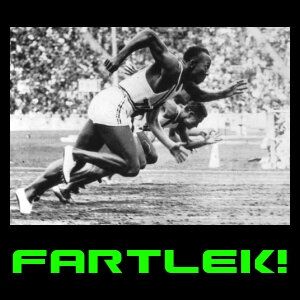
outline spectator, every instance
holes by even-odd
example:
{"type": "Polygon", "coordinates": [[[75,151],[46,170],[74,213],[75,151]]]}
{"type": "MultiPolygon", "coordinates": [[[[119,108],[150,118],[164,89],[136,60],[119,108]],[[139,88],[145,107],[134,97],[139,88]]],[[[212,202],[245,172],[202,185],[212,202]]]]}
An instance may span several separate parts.
{"type": "MultiPolygon", "coordinates": [[[[26,113],[31,112],[58,113],[64,118],[72,114],[85,115],[90,100],[93,96],[92,92],[85,95],[78,94],[78,80],[83,78],[96,79],[101,79],[101,88],[111,84],[111,78],[107,79],[107,74],[102,74],[99,68],[104,59],[90,49],[81,39],[81,35],[84,30],[88,30],[97,41],[108,53],[112,53],[111,40],[111,31],[109,27],[90,27],[86,28],[70,27],[10,27],[10,112],[26,113]]],[[[185,49],[191,45],[201,43],[207,47],[212,55],[213,62],[209,76],[202,86],[206,90],[218,90],[238,79],[243,78],[248,81],[249,89],[243,97],[236,97],[209,104],[208,109],[212,109],[222,112],[256,112],[263,111],[272,105],[271,99],[277,100],[281,105],[289,100],[290,94],[289,81],[273,71],[273,60],[266,52],[259,48],[255,40],[248,36],[246,29],[242,27],[152,27],[164,40],[167,46],[180,58],[185,49]]],[[[268,41],[289,68],[290,62],[290,32],[288,27],[268,27],[259,29],[266,34],[268,41]]],[[[145,28],[141,27],[117,27],[118,48],[122,47],[138,32],[145,28]]],[[[136,51],[129,59],[134,64],[139,68],[149,64],[152,58],[149,51],[136,51]]]]}

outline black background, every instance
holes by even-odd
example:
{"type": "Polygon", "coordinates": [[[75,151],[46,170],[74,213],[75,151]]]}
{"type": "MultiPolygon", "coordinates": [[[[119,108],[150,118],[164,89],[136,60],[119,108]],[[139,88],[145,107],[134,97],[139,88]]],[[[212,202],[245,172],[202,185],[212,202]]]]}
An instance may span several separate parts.
{"type": "MultiPolygon", "coordinates": [[[[141,287],[154,290],[160,289],[183,290],[188,293],[193,289],[209,291],[210,297],[221,292],[226,297],[235,294],[245,297],[251,292],[259,297],[261,288],[266,288],[269,292],[282,290],[288,292],[292,286],[298,260],[299,249],[296,245],[297,202],[297,189],[293,190],[293,181],[298,179],[292,177],[291,210],[291,226],[129,226],[9,226],[9,198],[7,194],[9,182],[8,158],[9,150],[3,150],[2,162],[3,170],[1,209],[2,217],[0,251],[0,286],[8,288],[11,298],[17,290],[30,297],[37,294],[37,288],[49,293],[57,291],[80,290],[99,293],[108,287],[112,291],[122,291],[129,288],[138,291],[141,287]],[[288,274],[260,274],[256,273],[239,275],[209,275],[202,272],[195,274],[176,275],[164,273],[162,257],[150,259],[150,274],[137,274],[137,259],[127,258],[125,254],[127,249],[175,249],[175,260],[178,265],[201,265],[201,256],[205,249],[251,249],[255,254],[264,249],[288,249],[288,274]],[[123,274],[111,274],[104,269],[98,274],[77,275],[70,271],[65,271],[60,275],[50,275],[47,266],[34,266],[30,268],[24,268],[24,274],[12,275],[12,252],[18,249],[46,249],[50,251],[58,249],[115,249],[121,251],[124,257],[121,267],[123,274]]],[[[38,2],[33,6],[16,4],[7,11],[11,19],[2,29],[3,49],[2,82],[8,82],[9,26],[159,26],[292,26],[291,32],[293,45],[296,38],[296,29],[291,22],[293,8],[286,4],[279,7],[274,2],[262,7],[262,3],[238,3],[230,7],[228,3],[222,5],[215,3],[213,7],[209,7],[203,3],[179,3],[163,7],[153,3],[122,3],[126,10],[117,2],[110,8],[100,3],[94,6],[72,5],[63,7],[53,2],[43,4],[38,2]]],[[[296,86],[292,85],[292,120],[297,111],[296,86]]],[[[297,135],[292,135],[292,167],[296,168],[296,159],[293,155],[297,135]]],[[[3,126],[6,130],[8,144],[9,107],[7,111],[7,119],[2,118],[3,126]]],[[[3,87],[3,102],[8,103],[8,86],[7,95],[3,87]]],[[[296,54],[292,59],[292,72],[296,67],[296,54]]],[[[297,80],[297,72],[293,77],[297,80]]],[[[143,298],[145,294],[137,294],[143,298]]],[[[197,297],[201,298],[200,292],[197,297]]]]}
{"type": "MultiPolygon", "coordinates": [[[[291,275],[295,270],[296,250],[292,241],[291,228],[287,226],[186,226],[181,226],[10,226],[10,234],[4,247],[2,243],[1,252],[2,270],[9,285],[26,289],[37,285],[44,288],[72,288],[87,287],[91,289],[114,288],[128,288],[155,287],[176,289],[181,288],[195,288],[199,289],[212,288],[216,292],[223,290],[230,290],[235,287],[252,290],[257,290],[264,287],[274,289],[289,288],[291,275]],[[24,274],[12,274],[12,252],[17,249],[48,249],[50,254],[52,250],[61,249],[79,249],[84,251],[91,249],[117,249],[124,255],[120,268],[124,274],[111,274],[100,260],[99,274],[74,274],[74,269],[63,268],[61,274],[50,275],[49,264],[38,266],[24,266],[24,274]],[[262,249],[288,249],[288,274],[261,274],[253,270],[250,274],[228,274],[224,275],[206,274],[201,270],[202,252],[208,249],[250,249],[255,257],[262,249]],[[150,274],[138,274],[138,266],[137,259],[125,257],[127,249],[175,249],[175,263],[179,266],[200,266],[200,274],[169,274],[164,271],[163,258],[150,258],[150,274]]],[[[276,271],[276,261],[272,260],[266,264],[276,271]]]]}

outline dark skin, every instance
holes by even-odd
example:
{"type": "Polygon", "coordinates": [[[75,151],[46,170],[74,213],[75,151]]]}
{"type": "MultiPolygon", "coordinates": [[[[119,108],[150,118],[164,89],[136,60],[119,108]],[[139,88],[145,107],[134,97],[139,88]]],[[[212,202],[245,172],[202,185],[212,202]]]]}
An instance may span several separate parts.
{"type": "MultiPolygon", "coordinates": [[[[64,160],[60,159],[59,160],[52,162],[43,173],[34,180],[31,184],[26,187],[25,191],[28,198],[30,202],[39,199],[38,197],[54,186],[63,182],[62,175],[61,176],[63,161],[64,160]]],[[[79,172],[73,176],[72,181],[73,182],[68,185],[67,189],[70,190],[74,187],[78,188],[81,185],[85,185],[89,183],[97,180],[108,175],[115,174],[112,168],[107,169],[103,168],[96,168],[88,173],[89,176],[84,176],[79,172]]],[[[145,168],[147,163],[151,164],[155,162],[148,159],[147,160],[140,141],[138,138],[135,138],[135,144],[138,150],[138,158],[140,163],[141,169],[145,168]]],[[[103,154],[103,159],[108,158],[112,154],[106,145],[99,151],[103,154]]],[[[81,143],[76,145],[77,147],[90,148],[94,147],[92,143],[85,145],[84,143],[89,141],[86,140],[81,143]]],[[[152,148],[153,153],[156,154],[155,150],[156,149],[152,148]]]]}
{"type": "MultiPolygon", "coordinates": [[[[185,89],[190,89],[190,94],[183,88],[181,92],[174,97],[175,102],[178,104],[182,104],[185,105],[193,98],[189,95],[191,94],[195,97],[195,101],[204,102],[212,101],[230,97],[241,94],[247,89],[245,80],[240,80],[230,86],[226,89],[216,92],[208,92],[200,89],[198,85],[196,90],[193,89],[195,88],[187,83],[185,85],[185,89]]],[[[133,66],[125,66],[124,69],[126,75],[132,75],[139,70],[133,66]]],[[[199,56],[203,59],[204,66],[206,61],[205,56],[207,59],[207,66],[202,67],[204,70],[208,68],[210,59],[207,58],[207,54],[203,53],[199,56]]],[[[200,81],[203,82],[208,75],[207,71],[204,75],[204,72],[200,81]]]]}
{"type": "MultiPolygon", "coordinates": [[[[109,169],[124,176],[137,176],[141,167],[138,157],[138,153],[131,130],[129,126],[108,126],[100,124],[94,124],[90,119],[81,131],[77,140],[72,154],[77,163],[71,172],[75,169],[79,169],[87,162],[94,164],[101,168],[109,169]],[[104,145],[107,145],[112,154],[104,154],[98,152],[104,145]]],[[[178,61],[170,54],[165,46],[152,31],[147,30],[142,32],[132,39],[124,49],[111,61],[105,61],[106,68],[112,73],[117,70],[120,65],[130,54],[139,49],[149,47],[155,60],[155,66],[152,71],[156,70],[156,76],[151,77],[147,76],[151,82],[151,86],[156,92],[163,87],[167,89],[174,84],[179,73],[179,68],[178,61]],[[166,80],[168,80],[168,86],[166,86],[166,80]]],[[[37,189],[37,184],[32,184],[26,188],[26,195],[31,201],[38,194],[37,189]]],[[[175,155],[180,156],[181,151],[174,141],[170,148],[174,147],[175,155]]],[[[56,170],[59,163],[49,168],[56,170]]],[[[53,175],[57,181],[56,171],[53,175]]]]}
{"type": "MultiPolygon", "coordinates": [[[[146,74],[147,81],[154,92],[157,93],[168,90],[177,83],[180,73],[180,65],[177,58],[170,52],[154,31],[147,29],[137,34],[115,57],[105,61],[105,66],[110,73],[115,72],[126,59],[130,55],[135,51],[144,48],[149,48],[155,61],[146,74]]],[[[106,161],[104,166],[101,154],[94,152],[77,149],[73,150],[74,159],[82,163],[89,162],[99,166],[116,168],[116,171],[125,176],[136,176],[139,170],[139,166],[137,158],[137,152],[135,148],[129,126],[107,126],[99,124],[94,124],[96,134],[98,142],[98,148],[106,143],[110,149],[118,157],[106,161]],[[116,159],[119,163],[116,167],[116,159]]],[[[188,62],[184,62],[181,82],[186,90],[191,96],[196,95],[198,100],[203,102],[215,100],[216,95],[208,96],[196,86],[201,83],[205,78],[211,63],[209,55],[201,53],[188,62]]],[[[168,137],[162,129],[157,119],[159,107],[148,112],[149,127],[154,134],[170,151],[178,163],[185,160],[187,155],[182,146],[182,143],[175,143],[168,137]]]]}
{"type": "MultiPolygon", "coordinates": [[[[132,49],[137,50],[138,45],[146,45],[146,40],[151,41],[151,45],[149,47],[155,61],[155,62],[148,70],[146,74],[147,80],[150,86],[155,93],[157,93],[165,91],[172,87],[178,78],[180,70],[178,63],[178,59],[172,54],[158,37],[152,30],[145,30],[136,36],[115,58],[105,61],[105,65],[108,71],[112,73],[116,71],[128,56],[132,49]]],[[[235,94],[241,94],[246,88],[246,83],[242,80],[235,84],[231,90],[225,90],[217,93],[210,93],[202,90],[197,86],[203,82],[208,75],[208,71],[211,64],[211,58],[207,53],[203,52],[188,62],[184,62],[184,67],[182,81],[184,90],[196,101],[205,102],[211,101],[233,96],[235,94]],[[234,92],[236,88],[238,91],[234,92]]]]}
{"type": "Polygon", "coordinates": [[[224,90],[216,92],[208,92],[201,90],[198,86],[191,82],[185,83],[184,87],[187,92],[189,97],[191,97],[188,99],[194,99],[194,101],[199,101],[200,98],[201,102],[208,102],[226,98],[242,94],[247,89],[246,84],[243,80],[241,80],[236,83],[232,85],[228,88],[224,90]]]}
{"type": "MultiPolygon", "coordinates": [[[[117,172],[124,176],[136,176],[140,168],[137,158],[137,152],[134,145],[131,131],[129,126],[107,126],[100,124],[94,124],[90,131],[96,133],[94,139],[97,139],[97,148],[101,148],[105,143],[113,153],[117,154],[115,157],[111,156],[108,160],[103,161],[103,155],[93,151],[85,150],[74,148],[73,152],[73,156],[79,165],[88,162],[96,165],[100,167],[112,167],[117,172]]],[[[167,48],[160,40],[154,32],[150,30],[146,30],[136,35],[121,51],[117,56],[110,61],[108,59],[105,63],[106,69],[112,73],[117,70],[121,63],[132,53],[137,50],[148,47],[153,55],[155,62],[147,74],[147,78],[154,92],[159,92],[162,90],[167,90],[177,82],[180,71],[180,67],[176,58],[169,52],[167,48]]],[[[181,145],[173,142],[165,136],[162,130],[158,128],[157,131],[161,136],[161,140],[169,149],[179,163],[183,151],[180,147],[181,145]]],[[[80,135],[84,137],[84,132],[80,135]]],[[[85,133],[90,136],[89,132],[85,133]]]]}
{"type": "MultiPolygon", "coordinates": [[[[197,140],[191,140],[187,133],[187,128],[190,129],[198,126],[198,124],[202,122],[205,116],[197,114],[193,111],[184,109],[178,113],[177,106],[174,100],[169,100],[161,107],[161,113],[164,119],[175,120],[180,124],[174,129],[170,128],[169,135],[170,139],[176,142],[184,142],[184,148],[191,151],[198,148],[221,141],[220,135],[213,136],[207,133],[207,136],[197,140]]],[[[107,175],[108,173],[103,174],[103,169],[95,168],[88,173],[83,174],[77,178],[72,179],[72,183],[71,183],[65,187],[60,187],[60,190],[68,195],[73,190],[77,191],[81,184],[86,184],[94,181],[98,178],[107,175]]],[[[152,144],[148,140],[148,144],[151,144],[151,150],[147,157],[147,163],[149,164],[157,162],[157,154],[152,144]]]]}
{"type": "MultiPolygon", "coordinates": [[[[155,62],[148,70],[146,74],[147,80],[150,86],[155,93],[159,93],[170,89],[176,82],[180,73],[180,68],[177,57],[169,52],[166,46],[159,38],[154,31],[147,29],[138,34],[135,38],[124,47],[116,57],[110,60],[106,60],[105,65],[108,71],[112,73],[116,71],[129,55],[134,51],[148,46],[155,61],[155,62]]],[[[185,63],[182,79],[182,83],[191,81],[197,84],[201,83],[205,79],[204,75],[207,71],[210,65],[210,56],[207,57],[203,57],[201,61],[198,58],[185,63]]]]}
{"type": "MultiPolygon", "coordinates": [[[[167,48],[154,31],[147,29],[138,34],[135,38],[124,47],[117,56],[110,60],[106,60],[105,65],[108,71],[112,73],[118,69],[125,60],[132,52],[144,47],[149,47],[155,61],[155,63],[147,70],[146,77],[150,86],[155,93],[163,92],[171,88],[177,82],[180,71],[178,60],[173,54],[169,52],[167,48]]],[[[233,88],[216,93],[210,93],[202,90],[197,86],[206,79],[211,63],[211,57],[206,53],[202,52],[196,57],[187,62],[184,62],[184,68],[181,80],[184,89],[194,101],[207,102],[232,96],[243,92],[246,87],[243,81],[238,82],[233,88]]],[[[180,149],[183,144],[172,142],[162,131],[156,119],[158,114],[158,110],[154,110],[148,114],[148,121],[153,123],[149,127],[157,138],[167,147],[178,162],[184,161],[186,153],[180,149]]]]}
{"type": "MultiPolygon", "coordinates": [[[[135,51],[144,48],[148,47],[153,55],[155,62],[146,74],[148,82],[155,93],[167,90],[173,86],[177,82],[180,71],[180,66],[176,57],[168,51],[167,47],[163,43],[152,30],[144,30],[133,38],[119,53],[114,59],[105,61],[105,65],[108,71],[112,73],[117,70],[124,60],[135,51]]],[[[74,159],[81,164],[87,162],[98,165],[100,167],[111,167],[124,176],[136,176],[139,171],[139,166],[137,158],[137,152],[133,143],[132,135],[129,126],[106,126],[99,124],[94,124],[92,131],[96,132],[98,143],[98,149],[104,145],[102,144],[107,144],[111,151],[119,156],[107,161],[103,164],[103,159],[101,154],[76,148],[74,148],[73,153],[74,159]],[[118,165],[115,164],[118,160],[118,165]]],[[[152,124],[156,135],[161,142],[170,150],[178,162],[183,161],[186,154],[181,147],[181,144],[173,143],[165,134],[162,129],[157,126],[155,119],[152,119],[152,124]]],[[[84,133],[81,135],[84,137],[84,133]]]]}
{"type": "MultiPolygon", "coordinates": [[[[141,166],[138,159],[138,152],[129,126],[108,126],[100,124],[94,124],[89,120],[81,132],[73,150],[73,156],[78,165],[77,168],[89,162],[103,168],[111,169],[124,176],[136,176],[139,172],[141,166]],[[105,143],[111,152],[111,154],[104,154],[98,152],[105,143]]],[[[155,61],[146,74],[147,79],[151,88],[156,93],[170,89],[177,82],[180,72],[180,67],[177,59],[174,55],[170,53],[165,45],[152,30],[147,29],[138,34],[121,50],[117,56],[112,59],[105,62],[105,66],[108,71],[112,73],[118,69],[125,59],[135,51],[144,48],[149,48],[155,61]]],[[[209,96],[199,89],[197,85],[205,79],[210,63],[210,56],[200,55],[199,56],[184,63],[184,68],[181,82],[188,93],[203,102],[215,100],[212,96],[209,96]]],[[[161,142],[167,147],[178,162],[184,161],[187,154],[182,147],[183,143],[175,143],[168,138],[162,129],[157,119],[159,108],[148,113],[149,126],[152,131],[161,142]]],[[[35,193],[34,189],[29,193],[28,188],[26,192],[28,198],[35,193]]]]}

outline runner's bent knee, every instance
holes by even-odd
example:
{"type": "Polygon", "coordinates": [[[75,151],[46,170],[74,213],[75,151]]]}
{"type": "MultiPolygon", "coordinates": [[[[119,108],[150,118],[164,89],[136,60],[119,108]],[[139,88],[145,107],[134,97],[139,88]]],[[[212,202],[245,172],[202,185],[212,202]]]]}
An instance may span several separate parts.
{"type": "Polygon", "coordinates": [[[131,160],[129,159],[125,159],[127,164],[126,169],[124,173],[125,175],[130,177],[134,177],[138,175],[140,170],[140,164],[138,160],[138,159],[131,160]]]}

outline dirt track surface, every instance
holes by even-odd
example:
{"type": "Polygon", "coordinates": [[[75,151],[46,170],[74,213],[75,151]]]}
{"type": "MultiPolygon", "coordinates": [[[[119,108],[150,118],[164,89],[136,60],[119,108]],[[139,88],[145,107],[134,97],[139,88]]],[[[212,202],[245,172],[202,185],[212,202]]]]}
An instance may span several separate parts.
{"type": "MultiPolygon", "coordinates": [[[[12,225],[30,224],[45,225],[149,225],[186,225],[275,224],[290,224],[290,171],[262,171],[258,165],[247,163],[249,159],[261,154],[258,146],[250,145],[220,145],[221,168],[216,170],[207,169],[210,150],[209,146],[190,156],[184,164],[179,165],[175,163],[169,153],[159,147],[159,161],[156,165],[147,167],[135,178],[123,178],[119,176],[114,176],[111,185],[95,183],[90,185],[78,195],[74,195],[74,203],[65,205],[60,203],[51,191],[46,192],[40,201],[35,203],[33,213],[29,216],[24,216],[19,213],[14,193],[15,188],[29,184],[41,172],[40,168],[36,169],[32,167],[43,167],[48,164],[49,157],[44,154],[43,150],[29,149],[33,157],[23,151],[23,166],[16,149],[11,148],[11,160],[17,162],[11,166],[10,177],[10,200],[11,206],[10,221],[12,225]],[[48,159],[38,159],[36,153],[48,159]],[[33,160],[29,168],[29,158],[33,160]]],[[[61,153],[61,145],[56,146],[52,144],[54,152],[61,153]]],[[[28,148],[23,145],[28,153],[28,148]]]]}
{"type": "MultiPolygon", "coordinates": [[[[215,224],[289,224],[289,177],[287,173],[249,172],[226,172],[222,171],[185,173],[171,172],[150,172],[144,171],[136,180],[117,177],[113,178],[113,184],[109,185],[94,183],[75,198],[75,202],[64,206],[55,198],[51,192],[47,192],[40,202],[35,203],[34,212],[29,216],[21,216],[17,210],[17,204],[15,199],[11,198],[11,224],[125,224],[215,224]]],[[[24,176],[24,171],[13,173],[19,178],[24,176]]],[[[16,183],[21,179],[16,179],[12,181],[16,183]]],[[[26,174],[26,181],[30,178],[26,174]]]]}

